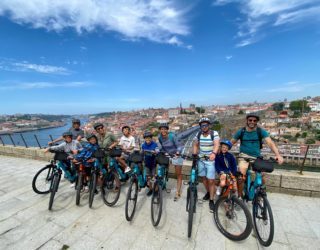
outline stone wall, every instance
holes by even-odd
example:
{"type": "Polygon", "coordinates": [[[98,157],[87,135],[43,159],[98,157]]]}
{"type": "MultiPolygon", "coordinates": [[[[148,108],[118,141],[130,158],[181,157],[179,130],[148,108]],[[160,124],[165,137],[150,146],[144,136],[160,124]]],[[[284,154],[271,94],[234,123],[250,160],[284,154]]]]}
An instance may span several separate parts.
{"type": "MultiPolygon", "coordinates": [[[[310,172],[305,172],[301,175],[295,171],[275,170],[273,173],[267,174],[267,187],[268,191],[280,193],[285,193],[295,195],[307,196],[312,197],[320,197],[320,173],[310,172]]],[[[4,155],[16,157],[33,159],[38,160],[48,161],[53,158],[51,153],[47,153],[45,154],[43,149],[35,148],[16,147],[10,146],[0,146],[0,155],[4,155]]],[[[189,161],[185,161],[182,172],[184,180],[188,180],[189,172],[190,174],[191,162],[189,161]]],[[[169,177],[175,177],[175,172],[174,168],[170,165],[169,172],[169,177]]]]}

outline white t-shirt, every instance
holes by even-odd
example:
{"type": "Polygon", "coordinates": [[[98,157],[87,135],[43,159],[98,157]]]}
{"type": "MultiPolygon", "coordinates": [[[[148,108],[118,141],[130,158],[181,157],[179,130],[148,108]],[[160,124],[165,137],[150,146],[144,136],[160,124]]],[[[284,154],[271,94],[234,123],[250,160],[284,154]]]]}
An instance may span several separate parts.
{"type": "MultiPolygon", "coordinates": [[[[135,148],[134,147],[136,146],[134,137],[130,135],[131,136],[127,137],[123,135],[120,139],[119,145],[123,147],[122,148],[126,150],[131,147],[135,148]]],[[[131,152],[134,150],[132,149],[130,150],[128,151],[131,152]]]]}

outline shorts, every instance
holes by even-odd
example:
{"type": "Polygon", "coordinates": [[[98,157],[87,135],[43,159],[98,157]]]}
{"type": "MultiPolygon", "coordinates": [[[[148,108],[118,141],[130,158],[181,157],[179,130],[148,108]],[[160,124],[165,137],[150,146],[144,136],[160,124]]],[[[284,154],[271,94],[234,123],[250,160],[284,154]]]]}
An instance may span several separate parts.
{"type": "Polygon", "coordinates": [[[122,158],[127,161],[130,155],[127,153],[122,152],[121,157],[122,158]]]}
{"type": "Polygon", "coordinates": [[[171,158],[171,164],[175,166],[182,166],[183,164],[183,158],[181,157],[177,157],[175,158],[171,158]]]}
{"type": "Polygon", "coordinates": [[[145,167],[146,172],[146,176],[154,176],[156,171],[156,167],[155,166],[153,167],[145,167]]]}
{"type": "Polygon", "coordinates": [[[213,161],[199,161],[198,164],[198,175],[201,177],[206,177],[208,179],[215,179],[215,162],[213,161]]]}
{"type": "Polygon", "coordinates": [[[254,160],[257,158],[252,156],[251,156],[244,153],[240,153],[239,155],[238,162],[238,170],[240,171],[241,169],[246,172],[248,168],[249,164],[249,162],[247,162],[244,158],[248,158],[254,160]],[[242,156],[243,158],[241,158],[242,156]]]}

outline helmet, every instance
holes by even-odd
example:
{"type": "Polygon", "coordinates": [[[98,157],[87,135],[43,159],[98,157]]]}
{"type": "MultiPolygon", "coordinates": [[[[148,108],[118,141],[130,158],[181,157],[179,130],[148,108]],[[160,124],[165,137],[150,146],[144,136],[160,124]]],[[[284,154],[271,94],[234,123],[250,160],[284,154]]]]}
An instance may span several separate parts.
{"type": "Polygon", "coordinates": [[[73,124],[77,123],[80,124],[80,120],[78,119],[73,119],[72,121],[72,125],[73,124]]]}
{"type": "Polygon", "coordinates": [[[146,131],[143,135],[143,138],[147,138],[148,137],[152,138],[153,137],[152,133],[147,131],[147,133],[146,131]]]}
{"type": "Polygon", "coordinates": [[[250,117],[255,117],[257,120],[258,122],[260,120],[260,116],[256,113],[249,113],[248,115],[247,113],[246,119],[248,119],[250,117]]]}
{"type": "Polygon", "coordinates": [[[87,141],[88,141],[92,138],[94,137],[98,142],[98,140],[96,136],[97,135],[92,134],[88,134],[86,137],[87,141]]]}
{"type": "Polygon", "coordinates": [[[98,127],[103,127],[105,126],[101,123],[95,123],[93,127],[94,127],[95,131],[98,127]]]}
{"type": "Polygon", "coordinates": [[[169,127],[168,123],[160,123],[159,128],[159,129],[164,128],[169,129],[169,127]]]}
{"type": "Polygon", "coordinates": [[[227,145],[229,150],[232,148],[233,144],[232,145],[231,141],[227,140],[222,140],[220,143],[220,145],[224,144],[227,145]]]}
{"type": "Polygon", "coordinates": [[[210,119],[206,117],[202,117],[201,119],[200,117],[199,123],[198,121],[199,125],[200,125],[205,122],[209,124],[211,124],[211,123],[210,119]]]}
{"type": "Polygon", "coordinates": [[[123,130],[127,128],[129,131],[131,130],[129,126],[128,125],[124,125],[126,126],[123,126],[121,130],[123,131],[123,130]]]}
{"type": "Polygon", "coordinates": [[[71,132],[67,131],[68,132],[64,132],[62,136],[65,137],[69,136],[72,137],[73,137],[73,134],[71,132]]]}

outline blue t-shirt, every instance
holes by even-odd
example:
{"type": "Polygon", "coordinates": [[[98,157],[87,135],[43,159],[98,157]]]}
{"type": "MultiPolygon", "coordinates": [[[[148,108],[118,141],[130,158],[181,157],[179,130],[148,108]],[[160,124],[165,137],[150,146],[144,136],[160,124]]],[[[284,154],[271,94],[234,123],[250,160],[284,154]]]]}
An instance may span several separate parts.
{"type": "MultiPolygon", "coordinates": [[[[240,153],[244,153],[254,157],[259,157],[261,154],[259,137],[257,131],[257,130],[250,131],[250,132],[246,130],[245,131],[243,135],[243,139],[240,145],[240,153]]],[[[238,140],[240,139],[242,128],[237,131],[233,137],[233,139],[238,140]]],[[[265,130],[261,128],[261,131],[262,139],[264,139],[267,137],[269,137],[269,133],[265,130]]]]}
{"type": "MultiPolygon", "coordinates": [[[[156,163],[155,159],[155,155],[154,155],[150,153],[146,153],[144,158],[145,164],[146,167],[151,168],[155,167],[156,163]]],[[[152,141],[150,142],[152,143],[148,144],[145,142],[143,143],[141,147],[142,147],[142,151],[147,150],[153,151],[157,151],[159,150],[158,145],[156,142],[152,141]]]]}

